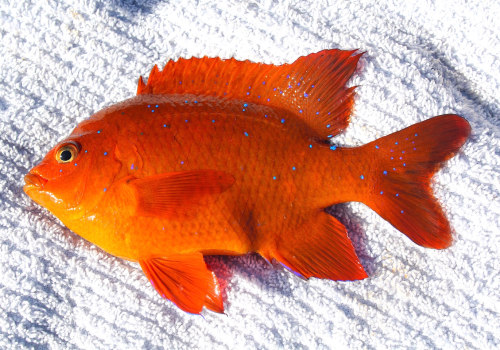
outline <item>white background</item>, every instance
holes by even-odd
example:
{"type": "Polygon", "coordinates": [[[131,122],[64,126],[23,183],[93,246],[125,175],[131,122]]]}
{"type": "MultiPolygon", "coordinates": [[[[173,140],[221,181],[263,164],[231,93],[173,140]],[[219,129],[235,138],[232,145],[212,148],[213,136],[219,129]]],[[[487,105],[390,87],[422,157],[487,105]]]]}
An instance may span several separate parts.
{"type": "Polygon", "coordinates": [[[500,262],[500,175],[500,90],[500,7],[497,0],[473,1],[358,1],[227,1],[125,1],[2,1],[0,10],[0,348],[83,348],[87,349],[296,348],[324,349],[340,347],[378,349],[393,347],[486,349],[500,346],[500,262]],[[155,62],[161,66],[169,59],[207,55],[278,64],[327,48],[366,50],[359,75],[351,82],[359,86],[351,126],[333,141],[340,145],[360,145],[440,113],[458,113],[470,121],[473,133],[467,145],[436,175],[434,190],[456,232],[454,246],[440,252],[418,247],[361,203],[341,205],[332,211],[347,227],[370,278],[360,282],[303,281],[279,267],[268,266],[259,256],[209,258],[221,279],[226,281],[226,316],[207,312],[204,316],[188,315],[158,296],[136,264],[117,259],[79,238],[22,193],[23,176],[57,141],[65,137],[76,124],[98,110],[135,94],[138,75],[147,75],[155,62]]]}

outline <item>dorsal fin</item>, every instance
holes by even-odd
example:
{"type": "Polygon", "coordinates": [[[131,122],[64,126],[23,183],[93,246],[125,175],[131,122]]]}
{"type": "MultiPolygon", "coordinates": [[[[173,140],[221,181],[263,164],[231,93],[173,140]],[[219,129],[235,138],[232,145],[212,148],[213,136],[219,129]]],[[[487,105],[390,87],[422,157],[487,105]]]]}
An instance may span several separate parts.
{"type": "Polygon", "coordinates": [[[207,57],[186,59],[180,58],[177,62],[169,61],[160,73],[156,64],[152,69],[146,85],[141,76],[138,85],[137,94],[191,94],[236,99],[283,109],[303,120],[322,138],[332,137],[348,126],[354,95],[354,87],[346,88],[345,85],[354,72],[358,61],[362,53],[354,54],[357,51],[325,50],[320,52],[301,57],[291,64],[285,64],[278,66],[231,59],[225,60],[207,57]]]}

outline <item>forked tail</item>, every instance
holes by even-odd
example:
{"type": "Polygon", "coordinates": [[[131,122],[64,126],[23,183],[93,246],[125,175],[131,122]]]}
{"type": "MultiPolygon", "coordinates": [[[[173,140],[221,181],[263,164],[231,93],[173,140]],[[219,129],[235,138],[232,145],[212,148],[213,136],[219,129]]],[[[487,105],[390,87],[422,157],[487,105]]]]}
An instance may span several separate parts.
{"type": "Polygon", "coordinates": [[[403,130],[381,138],[359,148],[365,159],[370,159],[370,168],[366,175],[367,193],[361,194],[359,200],[369,206],[386,220],[416,243],[425,247],[440,249],[448,247],[452,240],[449,224],[440,206],[433,195],[430,183],[432,175],[439,169],[441,163],[452,157],[466,141],[470,133],[470,125],[465,119],[456,115],[441,115],[409,127],[403,130]]]}
{"type": "MultiPolygon", "coordinates": [[[[450,226],[441,208],[432,194],[430,183],[431,177],[438,169],[441,163],[452,157],[464,143],[470,133],[470,126],[466,120],[456,115],[442,115],[417,124],[358,148],[343,148],[331,153],[335,160],[335,173],[331,187],[332,198],[337,203],[347,201],[357,201],[365,203],[416,243],[425,247],[440,249],[448,247],[451,243],[450,226]]],[[[322,211],[318,211],[293,232],[287,232],[286,236],[280,236],[274,244],[258,251],[268,260],[274,258],[286,267],[305,278],[313,277],[337,280],[354,280],[366,278],[367,276],[346,233],[345,227],[337,220],[322,211]]]]}

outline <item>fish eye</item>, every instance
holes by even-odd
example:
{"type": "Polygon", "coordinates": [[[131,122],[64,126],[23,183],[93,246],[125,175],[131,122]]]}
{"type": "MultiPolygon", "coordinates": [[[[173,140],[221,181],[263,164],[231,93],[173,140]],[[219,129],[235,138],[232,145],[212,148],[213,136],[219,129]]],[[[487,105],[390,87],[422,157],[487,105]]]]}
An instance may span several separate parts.
{"type": "Polygon", "coordinates": [[[67,163],[73,161],[76,157],[80,148],[79,145],[73,142],[71,142],[61,146],[56,153],[56,159],[58,163],[67,163]]]}

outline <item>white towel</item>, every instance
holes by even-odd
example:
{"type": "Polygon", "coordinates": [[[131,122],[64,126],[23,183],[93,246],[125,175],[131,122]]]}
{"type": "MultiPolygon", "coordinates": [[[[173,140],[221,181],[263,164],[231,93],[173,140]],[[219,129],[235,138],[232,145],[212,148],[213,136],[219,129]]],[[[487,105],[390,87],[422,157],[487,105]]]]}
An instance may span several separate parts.
{"type": "Polygon", "coordinates": [[[187,349],[364,348],[384,349],[396,347],[466,349],[498,348],[500,344],[500,203],[500,112],[500,6],[497,0],[469,1],[330,1],[189,1],[21,0],[0,1],[0,170],[0,348],[72,349],[187,349]],[[353,146],[362,144],[438,114],[457,113],[468,119],[474,132],[464,148],[435,176],[434,190],[456,233],[453,247],[440,251],[418,247],[363,204],[344,204],[332,211],[347,227],[370,278],[359,282],[303,281],[282,268],[269,266],[257,255],[209,258],[209,262],[227,285],[225,296],[226,315],[205,312],[203,317],[182,312],[170,302],[159,297],[137,265],[109,255],[72,233],[47,211],[32,202],[22,191],[23,176],[49,149],[92,113],[135,94],[138,75],[147,75],[154,64],[162,65],[169,59],[204,55],[280,64],[326,48],[359,49],[365,52],[359,74],[351,83],[359,85],[352,122],[345,132],[334,139],[336,144],[353,146]]]}

